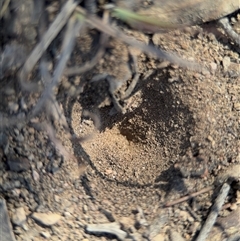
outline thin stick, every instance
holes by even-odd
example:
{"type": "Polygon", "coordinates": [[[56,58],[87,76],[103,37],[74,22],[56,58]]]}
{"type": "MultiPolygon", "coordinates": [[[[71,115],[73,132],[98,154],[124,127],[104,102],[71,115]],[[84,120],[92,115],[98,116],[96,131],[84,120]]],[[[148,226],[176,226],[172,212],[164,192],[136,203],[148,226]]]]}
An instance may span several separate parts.
{"type": "Polygon", "coordinates": [[[213,187],[209,187],[205,188],[200,191],[193,193],[181,198],[174,201],[168,202],[163,206],[166,207],[167,207],[175,205],[188,200],[191,198],[195,197],[199,195],[210,191],[213,190],[213,187]]]}
{"type": "Polygon", "coordinates": [[[88,224],[86,227],[86,231],[92,233],[97,233],[95,234],[104,233],[113,234],[121,241],[125,240],[127,233],[121,229],[120,224],[119,224],[116,222],[113,222],[111,223],[92,224],[88,224]]]}
{"type": "MultiPolygon", "coordinates": [[[[106,48],[108,43],[109,37],[110,36],[102,32],[101,33],[99,43],[99,48],[95,56],[89,61],[85,63],[81,66],[76,66],[68,68],[65,69],[64,74],[66,76],[80,75],[81,74],[90,70],[96,65],[97,65],[105,53],[106,48]]],[[[103,22],[108,23],[109,19],[109,15],[108,11],[105,11],[103,15],[103,22]]]]}
{"type": "Polygon", "coordinates": [[[5,0],[2,6],[1,5],[0,14],[0,20],[4,15],[4,14],[7,9],[10,2],[10,0],[5,0]]]}
{"type": "Polygon", "coordinates": [[[42,39],[37,45],[31,53],[27,59],[24,65],[19,74],[20,81],[22,85],[23,88],[27,90],[31,90],[36,85],[32,86],[26,81],[29,74],[39,59],[40,59],[44,52],[48,47],[53,40],[61,30],[68,20],[71,14],[72,14],[78,3],[79,2],[72,0],[68,0],[56,18],[47,31],[44,35],[42,39]]]}
{"type": "Polygon", "coordinates": [[[139,80],[140,75],[139,72],[138,68],[137,57],[134,55],[129,51],[129,54],[132,59],[133,63],[134,78],[132,80],[129,86],[125,92],[122,98],[123,100],[127,99],[131,95],[139,80]]]}
{"type": "Polygon", "coordinates": [[[52,81],[46,85],[45,89],[42,95],[42,96],[32,111],[31,118],[36,115],[42,110],[42,106],[45,104],[47,99],[51,96],[52,96],[54,87],[58,85],[61,79],[62,74],[74,46],[74,42],[76,35],[79,31],[83,24],[77,20],[77,21],[73,16],[68,23],[68,26],[63,43],[61,56],[55,70],[54,71],[52,81]]]}
{"type": "Polygon", "coordinates": [[[224,183],[217,198],[216,199],[214,204],[211,209],[211,211],[199,234],[196,240],[197,241],[205,241],[215,222],[217,218],[219,211],[221,210],[224,203],[224,201],[227,196],[230,189],[230,185],[226,183],[224,183]]]}
{"type": "Polygon", "coordinates": [[[228,18],[223,18],[219,20],[218,21],[218,22],[222,27],[228,36],[240,47],[240,35],[235,32],[229,22],[228,18]]]}

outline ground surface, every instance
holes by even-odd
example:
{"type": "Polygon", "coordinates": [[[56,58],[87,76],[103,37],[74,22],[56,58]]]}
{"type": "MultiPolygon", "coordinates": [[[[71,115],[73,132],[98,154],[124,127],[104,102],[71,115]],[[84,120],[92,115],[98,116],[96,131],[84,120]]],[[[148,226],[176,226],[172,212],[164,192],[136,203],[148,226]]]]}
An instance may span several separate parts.
{"type": "MultiPolygon", "coordinates": [[[[181,240],[180,234],[185,240],[194,240],[206,218],[222,183],[230,177],[237,180],[240,168],[240,71],[239,48],[213,23],[164,34],[155,34],[150,41],[149,36],[125,29],[125,32],[145,42],[151,41],[162,49],[174,52],[185,58],[210,66],[210,70],[202,73],[183,69],[165,62],[152,59],[135,50],[131,50],[137,57],[140,78],[132,97],[125,101],[124,114],[115,111],[109,92],[109,83],[104,80],[89,82],[95,75],[106,73],[116,77],[116,81],[120,82],[132,75],[126,63],[129,59],[126,46],[111,38],[106,55],[91,72],[80,76],[68,78],[64,77],[58,91],[58,96],[72,133],[82,137],[93,132],[95,136],[82,143],[71,142],[63,129],[56,124],[59,139],[74,156],[66,161],[56,150],[45,132],[38,131],[33,124],[39,122],[41,118],[35,118],[26,126],[21,124],[4,130],[0,133],[0,187],[1,197],[5,199],[16,240],[116,240],[116,236],[102,233],[97,236],[86,231],[87,224],[119,223],[128,236],[125,240],[181,240]],[[209,187],[209,191],[182,203],[166,208],[165,203],[209,187]],[[92,120],[83,116],[83,110],[90,110],[99,115],[101,122],[100,129],[95,132],[92,120]]],[[[239,184],[234,180],[224,208],[220,213],[218,229],[212,231],[208,240],[224,240],[237,232],[239,228],[240,198],[239,184]]],[[[10,74],[1,79],[1,111],[16,115],[33,102],[35,95],[27,95],[19,90],[15,77],[10,74]]],[[[96,33],[93,29],[90,34],[79,37],[69,65],[80,64],[94,55],[94,50],[89,54],[96,33]]],[[[240,20],[239,14],[234,14],[234,29],[239,32],[240,20]]],[[[6,40],[2,40],[2,50],[6,44],[6,40]]],[[[21,38],[17,44],[22,45],[21,38]]]]}

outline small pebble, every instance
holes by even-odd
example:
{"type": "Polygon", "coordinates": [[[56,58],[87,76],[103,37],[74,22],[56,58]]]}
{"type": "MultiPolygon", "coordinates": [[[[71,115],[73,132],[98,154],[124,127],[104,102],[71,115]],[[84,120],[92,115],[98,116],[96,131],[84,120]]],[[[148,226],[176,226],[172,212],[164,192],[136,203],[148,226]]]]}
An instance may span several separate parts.
{"type": "Polygon", "coordinates": [[[173,241],[185,241],[185,239],[177,232],[173,230],[170,230],[170,240],[173,241]]]}
{"type": "Polygon", "coordinates": [[[179,217],[180,217],[182,221],[186,221],[188,219],[189,215],[189,213],[185,211],[182,211],[182,209],[179,213],[179,217]]]}
{"type": "Polygon", "coordinates": [[[26,220],[26,215],[23,207],[20,207],[16,209],[15,212],[12,217],[12,221],[15,225],[22,226],[23,224],[26,220]]]}
{"type": "Polygon", "coordinates": [[[22,226],[23,230],[28,231],[29,229],[27,224],[25,222],[22,226]]]}
{"type": "Polygon", "coordinates": [[[165,241],[165,236],[163,234],[159,234],[155,236],[152,240],[153,241],[165,241]]]}
{"type": "Polygon", "coordinates": [[[43,231],[39,234],[42,234],[40,235],[47,239],[48,239],[52,236],[51,235],[48,231],[43,231]]]}
{"type": "Polygon", "coordinates": [[[83,208],[83,212],[86,213],[87,213],[88,209],[87,205],[84,205],[83,208]]]}
{"type": "Polygon", "coordinates": [[[7,163],[10,170],[16,172],[23,172],[29,170],[30,168],[31,167],[29,162],[28,159],[24,158],[16,157],[11,157],[11,156],[6,159],[8,159],[7,163]]]}
{"type": "Polygon", "coordinates": [[[32,174],[34,181],[37,181],[35,182],[39,181],[40,176],[39,175],[37,171],[33,170],[32,173],[32,174]]]}
{"type": "Polygon", "coordinates": [[[238,103],[234,103],[234,109],[238,111],[240,111],[240,102],[238,103]]]}
{"type": "Polygon", "coordinates": [[[230,210],[234,211],[235,210],[239,207],[238,206],[236,203],[234,203],[230,206],[230,210]]]}
{"type": "Polygon", "coordinates": [[[57,201],[59,204],[60,200],[60,197],[58,195],[54,195],[54,199],[56,203],[57,201]]]}
{"type": "Polygon", "coordinates": [[[224,67],[224,71],[227,71],[230,65],[231,61],[230,62],[230,58],[231,57],[225,56],[222,61],[223,67],[224,67]]]}
{"type": "Polygon", "coordinates": [[[19,105],[18,104],[13,102],[9,102],[8,105],[9,110],[14,113],[16,113],[18,111],[19,107],[19,105]]]}
{"type": "Polygon", "coordinates": [[[65,211],[64,214],[65,217],[71,217],[72,216],[69,212],[65,211]]]}
{"type": "Polygon", "coordinates": [[[36,212],[32,214],[32,218],[41,224],[47,226],[51,226],[55,224],[61,219],[61,215],[54,213],[36,213],[36,212]]]}
{"type": "Polygon", "coordinates": [[[39,171],[43,166],[43,163],[39,161],[36,163],[36,167],[39,171]]]}

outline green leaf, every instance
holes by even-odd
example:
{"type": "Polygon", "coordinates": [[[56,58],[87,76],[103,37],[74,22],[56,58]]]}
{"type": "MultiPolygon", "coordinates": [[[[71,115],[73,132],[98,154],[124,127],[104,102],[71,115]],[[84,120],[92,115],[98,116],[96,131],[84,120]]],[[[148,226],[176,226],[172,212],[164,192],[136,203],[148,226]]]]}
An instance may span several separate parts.
{"type": "Polygon", "coordinates": [[[177,25],[170,22],[164,22],[160,20],[160,17],[150,15],[146,15],[140,14],[121,8],[116,7],[112,11],[112,15],[120,19],[128,24],[132,27],[137,29],[140,30],[148,32],[159,32],[159,31],[175,29],[181,25],[177,26],[175,26],[177,25]]]}

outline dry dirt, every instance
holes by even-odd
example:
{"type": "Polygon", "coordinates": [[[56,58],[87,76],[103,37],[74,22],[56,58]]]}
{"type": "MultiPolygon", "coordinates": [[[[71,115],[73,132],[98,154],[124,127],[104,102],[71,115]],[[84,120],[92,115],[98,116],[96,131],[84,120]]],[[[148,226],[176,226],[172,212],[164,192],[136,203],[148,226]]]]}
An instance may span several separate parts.
{"type": "MultiPolygon", "coordinates": [[[[70,141],[63,128],[57,122],[58,137],[74,156],[67,160],[61,156],[49,139],[47,133],[34,128],[35,124],[41,121],[41,116],[33,119],[25,126],[20,123],[13,127],[4,129],[0,134],[0,196],[5,199],[16,240],[117,240],[116,236],[103,233],[95,235],[87,230],[87,224],[120,223],[123,231],[127,233],[127,238],[122,240],[172,240],[194,240],[206,218],[222,184],[227,180],[231,183],[231,189],[215,228],[206,240],[227,240],[230,236],[239,234],[240,198],[239,183],[240,159],[240,69],[239,48],[213,23],[149,36],[122,27],[125,32],[145,42],[151,42],[165,50],[174,52],[187,59],[196,61],[210,67],[210,71],[201,73],[180,68],[169,63],[150,58],[135,49],[130,50],[137,58],[139,81],[131,97],[121,103],[125,113],[120,113],[115,110],[109,88],[109,82],[105,79],[97,81],[89,81],[98,74],[107,74],[115,77],[116,85],[121,87],[116,94],[120,99],[131,79],[131,66],[128,66],[129,57],[127,47],[115,39],[110,40],[105,56],[93,70],[81,76],[63,78],[57,97],[62,107],[72,134],[83,136],[93,133],[93,137],[81,143],[70,141]],[[166,203],[209,187],[209,191],[174,206],[165,207],[166,203]],[[100,128],[96,132],[93,120],[83,115],[83,110],[90,111],[100,117],[100,128]],[[45,213],[44,217],[37,217],[38,213],[45,213]],[[53,221],[50,225],[46,220],[53,221]]],[[[26,106],[30,106],[37,95],[20,92],[14,75],[9,74],[1,80],[1,111],[17,116],[26,106]]],[[[75,49],[68,66],[78,65],[92,58],[95,54],[94,43],[100,37],[94,29],[78,37],[75,49]]],[[[240,33],[240,16],[237,12],[231,19],[236,31],[240,33]]],[[[2,42],[2,50],[7,43],[5,38],[2,42]]]]}

